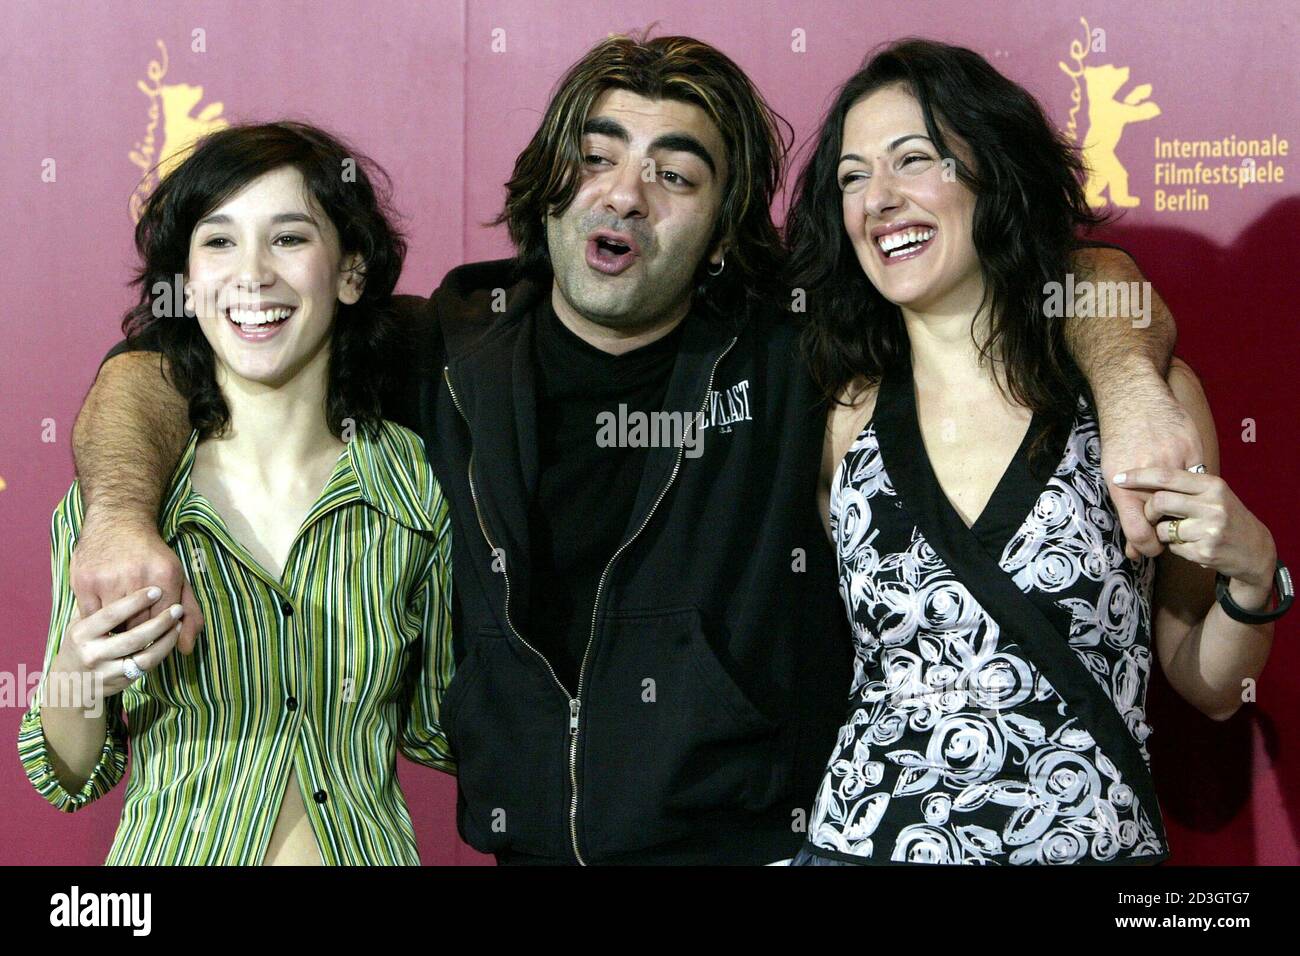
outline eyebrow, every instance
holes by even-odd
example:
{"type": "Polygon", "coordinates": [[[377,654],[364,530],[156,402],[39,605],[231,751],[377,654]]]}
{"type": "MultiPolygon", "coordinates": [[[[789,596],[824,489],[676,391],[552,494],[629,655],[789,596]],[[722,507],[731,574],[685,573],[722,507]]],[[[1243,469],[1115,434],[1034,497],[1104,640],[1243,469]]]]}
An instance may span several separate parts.
{"type": "MultiPolygon", "coordinates": [[[[685,133],[666,133],[655,138],[649,145],[648,152],[666,151],[683,152],[696,156],[705,163],[712,175],[716,176],[717,170],[715,161],[705,146],[695,137],[685,133]]],[[[595,117],[586,121],[582,130],[583,135],[602,135],[611,137],[625,143],[630,142],[630,136],[626,128],[615,120],[607,117],[595,117]]]]}
{"type": "MultiPolygon", "coordinates": [[[[900,145],[909,140],[915,138],[924,140],[934,146],[933,141],[927,136],[915,133],[905,135],[898,138],[889,143],[887,147],[887,151],[892,151],[900,145]]],[[[863,157],[855,153],[845,153],[840,157],[838,162],[841,163],[848,161],[867,162],[863,157]]]]}
{"type": "MultiPolygon", "coordinates": [[[[306,223],[319,228],[315,219],[306,213],[281,213],[272,217],[271,224],[278,224],[296,222],[306,223]]],[[[220,225],[227,225],[233,222],[232,217],[226,214],[218,213],[207,216],[197,223],[195,227],[209,224],[220,225]]]]}

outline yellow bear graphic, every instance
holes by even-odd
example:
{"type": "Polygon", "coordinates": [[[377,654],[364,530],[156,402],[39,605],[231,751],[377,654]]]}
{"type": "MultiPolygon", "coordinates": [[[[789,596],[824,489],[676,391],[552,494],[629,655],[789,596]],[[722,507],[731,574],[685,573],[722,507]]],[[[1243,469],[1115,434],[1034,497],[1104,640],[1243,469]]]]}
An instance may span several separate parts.
{"type": "Polygon", "coordinates": [[[1110,202],[1119,207],[1137,207],[1141,200],[1128,193],[1128,176],[1115,151],[1125,126],[1129,123],[1150,120],[1162,112],[1156,103],[1147,99],[1153,90],[1150,84],[1137,85],[1122,101],[1116,99],[1116,93],[1129,81],[1130,69],[1107,64],[1082,69],[1087,92],[1089,128],[1084,141],[1083,154],[1089,170],[1086,188],[1087,201],[1095,208],[1107,205],[1102,193],[1108,190],[1110,202]]]}
{"type": "Polygon", "coordinates": [[[160,38],[156,43],[160,52],[160,59],[150,61],[147,71],[148,82],[138,81],[137,86],[150,102],[148,113],[149,121],[143,138],[127,156],[141,171],[142,177],[130,200],[130,209],[133,220],[138,222],[145,203],[156,186],[184,157],[196,141],[204,135],[227,127],[228,123],[222,116],[223,106],[221,102],[208,103],[197,115],[191,115],[204,97],[203,86],[184,83],[163,83],[169,65],[165,43],[160,38]]]}
{"type": "Polygon", "coordinates": [[[162,102],[163,134],[158,171],[159,179],[165,178],[174,166],[180,162],[190,147],[202,136],[227,126],[226,120],[220,117],[224,107],[221,102],[210,103],[196,116],[189,115],[203,97],[203,87],[185,83],[161,85],[156,92],[162,102]]]}

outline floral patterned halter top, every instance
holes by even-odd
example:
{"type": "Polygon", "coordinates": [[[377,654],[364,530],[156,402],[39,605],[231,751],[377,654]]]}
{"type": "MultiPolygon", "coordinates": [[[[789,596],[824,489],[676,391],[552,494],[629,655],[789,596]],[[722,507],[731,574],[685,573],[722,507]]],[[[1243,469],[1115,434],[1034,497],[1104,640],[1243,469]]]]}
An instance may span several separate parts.
{"type": "Polygon", "coordinates": [[[934,474],[921,437],[910,367],[882,381],[874,415],[850,448],[832,482],[830,516],[843,599],[854,635],[856,662],[848,712],[815,800],[801,862],[972,864],[1152,863],[1167,857],[1167,844],[1146,750],[1145,694],[1152,661],[1150,605],[1154,563],[1126,559],[1123,534],[1102,476],[1097,419],[1082,397],[1054,472],[1045,482],[1032,477],[1029,444],[1040,424],[1038,415],[980,517],[968,528],[945,496],[934,474]]]}

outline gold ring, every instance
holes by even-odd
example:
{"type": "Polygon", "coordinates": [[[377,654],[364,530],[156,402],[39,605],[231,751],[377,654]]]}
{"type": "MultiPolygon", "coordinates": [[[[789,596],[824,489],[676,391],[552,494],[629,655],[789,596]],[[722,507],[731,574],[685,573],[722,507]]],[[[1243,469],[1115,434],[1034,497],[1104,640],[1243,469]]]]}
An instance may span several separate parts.
{"type": "Polygon", "coordinates": [[[1170,521],[1169,526],[1169,543],[1180,544],[1184,543],[1180,537],[1178,529],[1180,520],[1176,518],[1170,521]]]}

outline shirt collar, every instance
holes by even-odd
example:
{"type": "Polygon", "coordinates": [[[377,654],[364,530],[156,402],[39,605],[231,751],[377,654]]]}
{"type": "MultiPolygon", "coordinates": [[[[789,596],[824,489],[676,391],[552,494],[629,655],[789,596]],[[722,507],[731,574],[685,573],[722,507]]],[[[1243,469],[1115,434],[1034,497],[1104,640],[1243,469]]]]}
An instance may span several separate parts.
{"type": "MultiPolygon", "coordinates": [[[[436,532],[435,519],[441,496],[426,459],[421,440],[408,430],[386,421],[373,428],[358,425],[317,500],[303,522],[305,526],[326,511],[359,500],[412,529],[436,532]]],[[[183,525],[190,522],[210,525],[224,532],[224,523],[206,499],[192,488],[191,477],[200,433],[194,429],[172,474],[159,519],[160,536],[171,545],[183,525]]]]}

